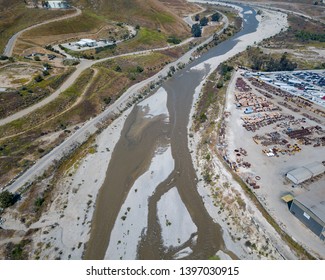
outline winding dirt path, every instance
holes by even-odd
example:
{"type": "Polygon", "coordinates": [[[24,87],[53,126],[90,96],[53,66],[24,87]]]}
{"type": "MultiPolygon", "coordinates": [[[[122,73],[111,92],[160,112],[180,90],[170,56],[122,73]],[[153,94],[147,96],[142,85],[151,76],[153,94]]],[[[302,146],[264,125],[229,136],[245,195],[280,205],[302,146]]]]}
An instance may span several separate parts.
{"type": "Polygon", "coordinates": [[[50,23],[67,19],[71,18],[76,17],[82,14],[82,11],[78,8],[73,7],[76,11],[75,13],[71,14],[65,15],[61,17],[48,20],[41,23],[36,24],[26,28],[14,34],[9,40],[7,44],[3,53],[3,55],[11,57],[17,40],[23,33],[36,27],[37,27],[50,23]]]}

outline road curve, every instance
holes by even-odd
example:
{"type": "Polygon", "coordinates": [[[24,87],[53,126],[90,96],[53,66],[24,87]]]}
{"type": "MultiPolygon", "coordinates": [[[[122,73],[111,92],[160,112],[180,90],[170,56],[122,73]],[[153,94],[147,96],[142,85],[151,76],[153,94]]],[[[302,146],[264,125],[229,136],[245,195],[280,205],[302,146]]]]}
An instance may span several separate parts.
{"type": "MultiPolygon", "coordinates": [[[[113,114],[119,114],[127,105],[130,101],[132,97],[137,95],[143,87],[153,82],[159,81],[162,77],[167,76],[171,66],[177,67],[177,64],[181,62],[186,64],[190,59],[194,51],[201,46],[208,43],[213,40],[213,35],[198,46],[189,51],[176,61],[167,65],[160,71],[151,77],[130,87],[123,95],[104,111],[94,118],[85,123],[82,127],[70,136],[62,143],[40,159],[35,164],[19,177],[10,185],[5,188],[12,193],[19,191],[19,188],[32,181],[43,174],[43,172],[51,166],[55,160],[58,160],[70,152],[72,148],[86,140],[90,134],[94,133],[98,130],[98,126],[110,116],[113,114]]],[[[92,64],[89,67],[94,64],[111,58],[105,58],[97,61],[83,61],[83,69],[86,69],[88,64],[92,64]]],[[[229,26],[228,18],[223,15],[224,27],[216,34],[220,34],[229,26]]],[[[135,52],[132,54],[143,54],[153,51],[146,51],[135,52]]],[[[156,50],[167,49],[165,48],[154,49],[156,50]]],[[[122,57],[127,55],[118,55],[122,57]]]]}
{"type": "Polygon", "coordinates": [[[65,15],[61,17],[52,19],[33,25],[22,30],[14,34],[9,40],[6,46],[5,47],[3,54],[4,55],[9,57],[12,56],[13,50],[15,46],[15,44],[19,36],[23,34],[25,32],[39,26],[54,22],[75,17],[81,15],[82,11],[79,8],[73,7],[76,11],[75,13],[67,15],[65,15]]]}
{"type": "MultiPolygon", "coordinates": [[[[81,73],[81,72],[97,63],[112,59],[133,55],[139,55],[148,54],[154,51],[160,51],[180,46],[188,43],[195,38],[191,37],[177,45],[169,46],[147,50],[140,51],[123,54],[114,56],[92,61],[91,60],[81,59],[79,65],[77,65],[76,70],[62,85],[59,89],[54,92],[49,96],[41,101],[31,106],[0,120],[0,126],[4,125],[20,118],[24,117],[30,113],[52,101],[58,97],[60,93],[64,91],[71,86],[81,73]]],[[[223,17],[224,26],[222,30],[228,27],[228,19],[222,13],[223,17]]],[[[212,39],[210,38],[204,42],[206,43],[212,39]]]]}

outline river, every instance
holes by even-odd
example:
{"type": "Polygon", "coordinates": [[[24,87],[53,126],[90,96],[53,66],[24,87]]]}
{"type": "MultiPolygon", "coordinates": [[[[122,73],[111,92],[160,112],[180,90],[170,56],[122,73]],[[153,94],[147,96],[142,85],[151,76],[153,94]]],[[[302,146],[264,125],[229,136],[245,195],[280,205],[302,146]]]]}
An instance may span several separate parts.
{"type": "Polygon", "coordinates": [[[93,219],[90,239],[87,245],[84,259],[172,259],[176,258],[195,259],[207,259],[215,254],[218,250],[222,250],[234,258],[237,257],[226,249],[222,236],[222,229],[209,215],[197,190],[197,179],[188,147],[188,133],[187,128],[195,90],[210,70],[208,66],[196,69],[192,68],[211,58],[225,54],[237,44],[240,36],[254,32],[259,24],[256,18],[256,13],[252,8],[243,6],[243,29],[230,39],[221,43],[181,70],[175,73],[173,77],[163,83],[158,91],[159,97],[158,104],[166,97],[166,103],[158,106],[160,110],[167,105],[166,111],[148,116],[148,112],[151,108],[140,104],[134,107],[126,121],[119,140],[114,150],[107,171],[105,181],[98,195],[93,219]]]}

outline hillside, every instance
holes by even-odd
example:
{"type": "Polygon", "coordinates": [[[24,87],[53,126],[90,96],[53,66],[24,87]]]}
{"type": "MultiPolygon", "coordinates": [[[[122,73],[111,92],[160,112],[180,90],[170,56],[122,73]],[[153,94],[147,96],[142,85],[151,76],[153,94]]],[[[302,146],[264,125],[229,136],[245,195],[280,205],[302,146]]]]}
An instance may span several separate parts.
{"type": "MultiPolygon", "coordinates": [[[[96,14],[101,15],[110,20],[126,22],[134,25],[138,25],[153,29],[158,29],[165,33],[170,34],[182,35],[183,34],[189,32],[189,29],[181,18],[169,8],[158,0],[73,0],[72,3],[76,6],[85,9],[89,9],[95,12],[96,14]]],[[[186,1],[182,0],[184,6],[188,5],[186,1]]]]}
{"type": "Polygon", "coordinates": [[[10,37],[17,32],[27,27],[46,20],[64,15],[73,11],[65,11],[61,10],[52,11],[37,9],[31,9],[26,7],[25,3],[21,0],[0,0],[0,54],[3,50],[10,37]]]}
{"type": "Polygon", "coordinates": [[[119,22],[124,22],[134,26],[141,26],[137,37],[126,44],[128,51],[165,46],[167,43],[167,38],[171,35],[184,39],[190,36],[190,30],[186,23],[182,19],[182,15],[196,12],[198,9],[197,5],[190,4],[185,0],[179,0],[171,2],[156,0],[75,0],[70,3],[82,10],[82,15],[72,18],[40,26],[24,33],[18,41],[14,52],[21,55],[27,52],[36,51],[32,48],[38,47],[42,47],[49,44],[56,44],[86,37],[95,39],[109,37],[117,32],[114,27],[119,22]]]}

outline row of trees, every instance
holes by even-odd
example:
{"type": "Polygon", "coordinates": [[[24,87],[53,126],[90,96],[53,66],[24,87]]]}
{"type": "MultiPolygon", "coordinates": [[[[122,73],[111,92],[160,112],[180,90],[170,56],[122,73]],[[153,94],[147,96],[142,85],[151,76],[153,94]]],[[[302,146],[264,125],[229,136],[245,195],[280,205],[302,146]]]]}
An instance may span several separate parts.
{"type": "MultiPolygon", "coordinates": [[[[191,29],[192,35],[195,37],[200,37],[202,34],[202,27],[207,26],[209,22],[209,19],[206,17],[200,18],[200,15],[197,14],[195,17],[195,21],[199,21],[199,23],[194,24],[191,29]]],[[[220,20],[221,16],[220,14],[216,12],[211,17],[211,21],[213,21],[215,22],[220,20]]]]}
{"type": "Polygon", "coordinates": [[[271,57],[267,55],[252,55],[250,58],[252,62],[252,64],[251,69],[260,71],[259,70],[272,72],[275,71],[292,71],[296,69],[297,67],[297,63],[290,61],[287,56],[287,53],[285,53],[280,57],[282,58],[278,59],[271,57]]]}
{"type": "MultiPolygon", "coordinates": [[[[211,21],[215,22],[220,20],[221,18],[221,14],[217,12],[216,12],[212,15],[211,16],[211,21]]],[[[199,14],[195,15],[195,21],[200,21],[200,25],[202,20],[205,21],[207,20],[207,22],[209,21],[208,18],[204,17],[201,19],[199,14]]]]}
{"type": "Polygon", "coordinates": [[[295,34],[296,37],[305,42],[308,41],[314,41],[325,42],[325,33],[312,33],[307,31],[301,30],[303,31],[297,31],[295,34]]]}

